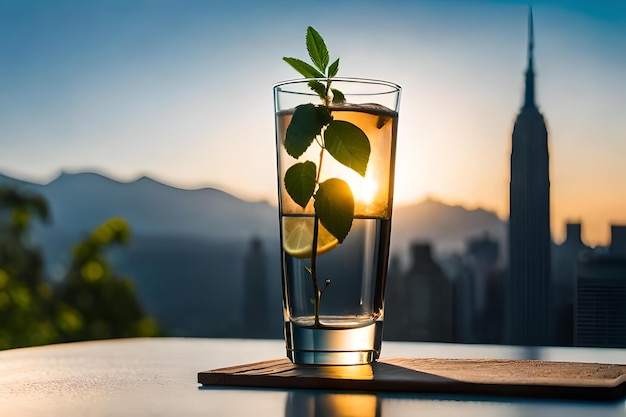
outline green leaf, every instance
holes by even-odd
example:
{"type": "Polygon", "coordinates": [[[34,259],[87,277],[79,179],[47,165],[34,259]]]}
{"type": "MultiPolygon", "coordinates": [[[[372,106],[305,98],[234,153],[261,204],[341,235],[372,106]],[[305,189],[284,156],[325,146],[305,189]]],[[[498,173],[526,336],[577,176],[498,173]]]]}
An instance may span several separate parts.
{"type": "Polygon", "coordinates": [[[320,184],[316,194],[314,206],[316,214],[322,224],[331,234],[337,238],[340,243],[344,240],[351,228],[354,215],[354,199],[352,191],[346,182],[337,178],[330,178],[320,184]]]}
{"type": "Polygon", "coordinates": [[[304,104],[296,107],[294,114],[286,132],[286,136],[284,146],[288,154],[297,159],[306,151],[316,136],[320,134],[322,127],[331,122],[331,117],[326,107],[322,106],[316,106],[312,104],[304,104]]]}
{"type": "Polygon", "coordinates": [[[326,78],[323,74],[315,68],[309,64],[299,59],[295,58],[287,57],[283,57],[283,60],[293,67],[297,71],[306,78],[326,78]]]}
{"type": "Polygon", "coordinates": [[[346,100],[344,94],[340,91],[336,89],[331,88],[331,90],[333,94],[333,98],[332,102],[335,103],[344,103],[346,100]]]}
{"type": "Polygon", "coordinates": [[[316,164],[310,161],[306,161],[301,163],[297,163],[289,168],[285,173],[284,182],[287,192],[296,203],[304,209],[315,191],[316,179],[316,164]]]}
{"type": "Polygon", "coordinates": [[[331,78],[336,76],[338,71],[339,63],[339,58],[337,58],[330,66],[328,70],[328,78],[331,78]]]}
{"type": "Polygon", "coordinates": [[[325,143],[326,149],[337,161],[354,170],[362,176],[365,176],[371,150],[370,143],[365,133],[358,127],[350,122],[337,120],[332,120],[325,131],[325,143]]]}
{"type": "Polygon", "coordinates": [[[326,88],[324,84],[319,81],[313,80],[309,82],[308,81],[308,86],[315,92],[317,93],[319,97],[323,100],[325,100],[326,96],[326,88]]]}
{"type": "Polygon", "coordinates": [[[306,46],[309,53],[310,58],[315,65],[321,72],[325,72],[327,66],[329,61],[329,56],[327,48],[323,39],[319,33],[314,29],[312,27],[308,27],[306,37],[306,46]]]}

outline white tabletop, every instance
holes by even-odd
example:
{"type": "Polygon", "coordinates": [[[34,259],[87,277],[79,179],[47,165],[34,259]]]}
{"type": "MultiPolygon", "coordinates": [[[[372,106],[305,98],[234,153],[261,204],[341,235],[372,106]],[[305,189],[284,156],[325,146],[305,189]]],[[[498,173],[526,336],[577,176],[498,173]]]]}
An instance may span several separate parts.
{"type": "MultiPolygon", "coordinates": [[[[204,388],[197,384],[197,372],[206,370],[284,357],[283,341],[277,340],[188,339],[157,338],[115,340],[66,344],[0,351],[0,416],[82,416],[293,416],[511,416],[626,416],[626,402],[595,402],[539,400],[491,397],[464,397],[432,394],[346,393],[323,391],[255,389],[204,388]]],[[[383,342],[383,357],[517,358],[626,364],[626,351],[614,349],[540,348],[446,344],[383,342]]]]}

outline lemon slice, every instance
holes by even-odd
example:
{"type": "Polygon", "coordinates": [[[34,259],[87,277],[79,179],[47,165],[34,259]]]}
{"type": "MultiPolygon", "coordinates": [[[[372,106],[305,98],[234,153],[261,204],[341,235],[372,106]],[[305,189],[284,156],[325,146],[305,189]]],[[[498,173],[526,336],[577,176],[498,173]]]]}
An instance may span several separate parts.
{"type": "MultiPolygon", "coordinates": [[[[312,257],[313,230],[314,226],[314,218],[310,217],[283,217],[282,221],[283,243],[283,249],[290,255],[300,259],[312,257]]],[[[338,245],[338,240],[319,222],[317,245],[317,255],[322,254],[332,249],[338,245]]]]}

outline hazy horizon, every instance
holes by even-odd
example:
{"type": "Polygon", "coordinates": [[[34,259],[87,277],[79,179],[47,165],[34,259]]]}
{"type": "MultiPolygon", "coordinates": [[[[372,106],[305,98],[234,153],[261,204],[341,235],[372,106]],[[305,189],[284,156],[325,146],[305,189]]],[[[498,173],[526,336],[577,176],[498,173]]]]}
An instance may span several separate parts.
{"type": "MultiPolygon", "coordinates": [[[[248,200],[276,201],[274,134],[271,87],[275,82],[299,76],[282,61],[283,56],[305,57],[304,36],[307,25],[315,26],[329,45],[331,58],[341,57],[339,75],[386,79],[402,85],[395,201],[403,205],[432,197],[445,203],[495,211],[500,218],[507,219],[510,143],[513,124],[522,103],[526,57],[528,1],[399,1],[383,6],[376,2],[319,2],[318,14],[286,1],[217,3],[194,1],[113,1],[89,4],[73,0],[23,2],[0,0],[0,70],[0,172],[28,181],[48,182],[62,172],[94,171],[124,182],[144,176],[181,188],[214,187],[248,200]]],[[[626,123],[622,116],[626,95],[626,3],[615,1],[547,1],[532,1],[535,24],[535,60],[538,105],[548,124],[551,167],[552,229],[555,241],[562,241],[565,221],[581,221],[584,241],[592,246],[609,243],[609,224],[626,224],[626,123]]]]}

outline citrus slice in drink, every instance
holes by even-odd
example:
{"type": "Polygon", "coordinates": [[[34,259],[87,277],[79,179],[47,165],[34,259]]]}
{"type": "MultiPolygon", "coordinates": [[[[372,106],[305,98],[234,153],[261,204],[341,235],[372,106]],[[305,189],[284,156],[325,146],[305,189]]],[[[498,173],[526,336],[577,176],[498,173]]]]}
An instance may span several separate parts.
{"type": "MultiPolygon", "coordinates": [[[[297,258],[311,258],[312,254],[314,219],[313,217],[282,217],[283,247],[286,253],[297,258]]],[[[317,254],[319,255],[329,251],[338,245],[338,240],[319,222],[317,245],[317,254]]]]}

